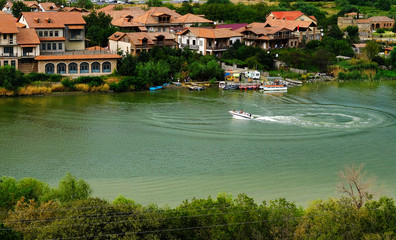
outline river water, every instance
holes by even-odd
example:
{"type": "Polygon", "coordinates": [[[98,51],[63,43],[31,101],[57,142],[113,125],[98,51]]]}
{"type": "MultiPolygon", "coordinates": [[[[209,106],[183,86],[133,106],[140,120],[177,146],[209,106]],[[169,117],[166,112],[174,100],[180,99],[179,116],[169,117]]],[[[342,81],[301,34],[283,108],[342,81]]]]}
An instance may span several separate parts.
{"type": "Polygon", "coordinates": [[[283,197],[302,205],[313,200],[339,196],[336,190],[337,173],[350,163],[364,163],[368,174],[377,177],[376,193],[396,198],[396,166],[396,82],[370,82],[344,83],[331,82],[311,84],[289,89],[287,93],[265,93],[258,91],[224,91],[214,88],[195,93],[186,89],[169,89],[156,92],[139,92],[116,94],[89,94],[34,97],[0,98],[0,175],[11,176],[16,178],[33,177],[49,183],[54,187],[67,171],[79,178],[85,179],[93,188],[93,195],[112,200],[120,194],[142,204],[155,203],[161,206],[167,205],[176,206],[186,199],[214,197],[222,191],[234,195],[245,193],[257,202],[283,197]],[[241,109],[258,116],[252,120],[239,119],[231,116],[227,111],[241,109]]]}

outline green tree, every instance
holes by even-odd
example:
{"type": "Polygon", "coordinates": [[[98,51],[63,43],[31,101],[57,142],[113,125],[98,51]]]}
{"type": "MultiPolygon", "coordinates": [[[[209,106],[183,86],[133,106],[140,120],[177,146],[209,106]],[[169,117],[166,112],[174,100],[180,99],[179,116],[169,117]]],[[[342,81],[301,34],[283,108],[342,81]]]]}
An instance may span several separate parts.
{"type": "Polygon", "coordinates": [[[7,0],[0,0],[0,9],[3,9],[5,5],[7,2],[7,0]]]}
{"type": "Polygon", "coordinates": [[[333,25],[328,33],[328,37],[329,36],[336,39],[343,39],[344,35],[343,31],[336,25],[333,25]]]}
{"type": "Polygon", "coordinates": [[[378,54],[380,50],[380,48],[379,44],[375,41],[369,41],[366,43],[366,47],[363,50],[363,52],[369,60],[371,60],[375,58],[378,54]]]}
{"type": "Polygon", "coordinates": [[[390,0],[377,0],[376,5],[375,3],[375,7],[376,7],[384,11],[389,11],[391,9],[392,5],[392,1],[390,0]]]}
{"type": "Polygon", "coordinates": [[[77,3],[74,4],[75,6],[80,8],[91,9],[93,8],[93,4],[92,4],[91,0],[78,0],[77,3]]]}
{"type": "Polygon", "coordinates": [[[19,232],[17,232],[12,229],[7,227],[2,223],[0,221],[0,239],[5,240],[22,240],[23,238],[22,234],[19,232]]]}
{"type": "Polygon", "coordinates": [[[358,27],[356,26],[349,26],[345,29],[348,34],[347,36],[347,40],[348,40],[350,44],[355,43],[359,42],[359,36],[358,27]]]}
{"type": "Polygon", "coordinates": [[[396,50],[394,47],[390,53],[390,62],[392,69],[396,69],[396,50]]]}
{"type": "Polygon", "coordinates": [[[163,6],[163,2],[160,0],[148,0],[146,3],[148,7],[159,7],[163,6]]]}
{"type": "Polygon", "coordinates": [[[147,83],[150,86],[161,85],[170,81],[169,73],[170,71],[169,65],[163,60],[161,60],[157,62],[150,61],[145,63],[140,62],[136,67],[136,72],[138,80],[143,83],[147,83]]]}
{"type": "Polygon", "coordinates": [[[111,25],[112,17],[102,12],[98,13],[94,11],[88,15],[83,17],[87,24],[86,25],[86,36],[90,39],[89,46],[99,45],[103,47],[107,46],[108,42],[108,37],[109,37],[114,33],[115,33],[117,29],[111,25]]]}
{"type": "Polygon", "coordinates": [[[209,0],[205,3],[208,4],[229,4],[232,2],[229,0],[209,0]]]}
{"type": "Polygon", "coordinates": [[[3,66],[5,67],[0,67],[0,77],[1,75],[0,82],[0,86],[6,87],[4,88],[14,91],[16,95],[17,94],[18,88],[24,86],[27,82],[25,78],[23,77],[23,73],[18,70],[14,69],[16,68],[12,66],[3,66]]]}
{"type": "Polygon", "coordinates": [[[19,17],[21,14],[21,12],[29,12],[30,10],[30,8],[26,6],[23,2],[24,1],[17,1],[15,2],[14,2],[11,8],[12,14],[15,18],[19,18],[19,17]]]}
{"type": "Polygon", "coordinates": [[[57,199],[62,203],[70,202],[71,201],[75,200],[86,199],[91,195],[92,191],[92,190],[88,183],[87,183],[82,179],[77,180],[76,178],[69,173],[67,173],[64,178],[60,180],[58,188],[53,191],[52,196],[50,196],[50,199],[57,199]]]}
{"type": "Polygon", "coordinates": [[[322,48],[321,48],[317,50],[312,57],[312,65],[316,65],[321,72],[326,72],[328,67],[332,62],[333,58],[332,54],[327,50],[322,48]]]}

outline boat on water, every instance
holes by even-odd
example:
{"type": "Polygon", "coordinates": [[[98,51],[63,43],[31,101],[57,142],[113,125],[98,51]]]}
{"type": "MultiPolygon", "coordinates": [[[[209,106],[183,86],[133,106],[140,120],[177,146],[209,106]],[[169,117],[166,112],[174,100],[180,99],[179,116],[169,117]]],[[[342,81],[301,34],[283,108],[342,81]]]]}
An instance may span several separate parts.
{"type": "Polygon", "coordinates": [[[228,85],[224,87],[223,90],[232,90],[239,89],[239,86],[237,85],[228,85]]]}
{"type": "Polygon", "coordinates": [[[234,116],[236,116],[249,119],[253,119],[255,117],[252,114],[245,112],[241,110],[242,111],[237,111],[233,110],[235,111],[230,111],[228,112],[234,116]]]}
{"type": "Polygon", "coordinates": [[[156,90],[163,89],[163,86],[153,86],[155,87],[150,87],[150,91],[155,91],[156,90]]]}
{"type": "Polygon", "coordinates": [[[190,85],[189,90],[195,90],[200,91],[205,89],[205,87],[203,86],[191,86],[190,85]]]}
{"type": "Polygon", "coordinates": [[[265,91],[287,91],[287,86],[283,85],[264,85],[260,86],[260,88],[261,89],[265,91]]]}

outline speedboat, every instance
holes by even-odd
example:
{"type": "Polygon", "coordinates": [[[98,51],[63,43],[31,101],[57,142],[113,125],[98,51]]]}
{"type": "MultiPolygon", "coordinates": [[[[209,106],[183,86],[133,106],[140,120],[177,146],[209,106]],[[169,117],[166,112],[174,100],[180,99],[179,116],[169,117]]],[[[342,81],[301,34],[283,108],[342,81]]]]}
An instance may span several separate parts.
{"type": "Polygon", "coordinates": [[[265,91],[287,91],[287,87],[284,85],[264,85],[260,86],[260,90],[261,89],[265,91]]]}
{"type": "Polygon", "coordinates": [[[189,90],[195,90],[200,91],[205,89],[205,87],[203,86],[191,86],[190,85],[189,90]]]}
{"type": "Polygon", "coordinates": [[[254,117],[253,115],[243,111],[237,111],[233,110],[235,111],[229,111],[229,113],[235,116],[241,117],[249,119],[253,119],[254,117]]]}

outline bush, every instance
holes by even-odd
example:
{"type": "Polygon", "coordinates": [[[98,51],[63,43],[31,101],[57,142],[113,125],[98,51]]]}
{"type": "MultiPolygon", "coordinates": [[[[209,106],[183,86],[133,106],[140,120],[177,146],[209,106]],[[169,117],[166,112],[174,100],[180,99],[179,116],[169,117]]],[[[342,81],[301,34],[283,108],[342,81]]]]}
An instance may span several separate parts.
{"type": "Polygon", "coordinates": [[[78,84],[88,84],[90,86],[99,86],[103,84],[104,82],[102,78],[97,76],[83,76],[74,80],[75,83],[78,84]]]}
{"type": "Polygon", "coordinates": [[[72,90],[76,89],[75,88],[75,82],[67,78],[66,78],[61,81],[62,85],[66,88],[68,88],[72,90]]]}
{"type": "Polygon", "coordinates": [[[11,90],[15,92],[17,92],[18,88],[26,85],[27,81],[24,77],[22,72],[19,71],[14,68],[16,67],[10,66],[3,66],[5,67],[0,67],[0,86],[2,86],[9,90],[11,90]]]}
{"type": "Polygon", "coordinates": [[[376,29],[376,33],[382,34],[385,33],[385,29],[381,28],[377,28],[379,29],[376,29]]]}
{"type": "Polygon", "coordinates": [[[32,72],[30,73],[25,75],[26,80],[29,82],[44,81],[48,81],[50,77],[50,75],[43,73],[38,73],[32,72]]]}

